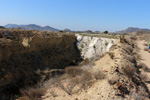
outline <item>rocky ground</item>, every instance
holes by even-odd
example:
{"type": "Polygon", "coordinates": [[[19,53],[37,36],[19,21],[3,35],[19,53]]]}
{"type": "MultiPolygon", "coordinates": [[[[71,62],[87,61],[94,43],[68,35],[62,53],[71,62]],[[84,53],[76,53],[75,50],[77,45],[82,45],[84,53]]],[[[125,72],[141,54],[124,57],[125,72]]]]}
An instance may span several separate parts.
{"type": "Polygon", "coordinates": [[[80,67],[84,70],[88,71],[90,74],[90,76],[86,77],[83,75],[84,73],[80,74],[76,74],[75,76],[70,78],[78,79],[78,78],[75,77],[80,77],[84,76],[80,82],[82,83],[83,79],[88,78],[88,81],[86,84],[85,88],[80,89],[80,84],[76,83],[78,84],[73,85],[74,87],[75,88],[71,88],[73,92],[68,93],[67,91],[68,87],[72,86],[73,82],[77,82],[76,81],[70,82],[72,81],[67,81],[71,79],[65,77],[70,75],[71,74],[66,74],[55,83],[51,82],[47,82],[49,83],[47,92],[46,92],[45,96],[42,97],[42,100],[149,100],[150,96],[150,91],[149,93],[148,84],[150,83],[146,83],[145,78],[146,77],[142,77],[142,75],[143,65],[140,65],[141,59],[140,55],[138,54],[139,50],[136,43],[134,38],[129,39],[123,38],[125,37],[121,38],[117,45],[112,47],[110,51],[111,52],[106,53],[102,58],[96,61],[95,62],[93,66],[83,65],[80,67]],[[62,82],[61,85],[56,83],[58,82],[62,82]],[[87,83],[92,80],[91,84],[87,83]]]}

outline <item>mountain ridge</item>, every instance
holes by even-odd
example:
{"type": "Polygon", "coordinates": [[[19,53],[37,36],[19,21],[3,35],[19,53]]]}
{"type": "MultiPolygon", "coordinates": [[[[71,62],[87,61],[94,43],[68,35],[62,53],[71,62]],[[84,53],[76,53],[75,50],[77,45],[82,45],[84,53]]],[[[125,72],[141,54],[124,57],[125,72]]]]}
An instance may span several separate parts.
{"type": "Polygon", "coordinates": [[[121,31],[117,31],[114,33],[129,33],[139,31],[150,31],[150,29],[144,28],[132,27],[128,27],[128,28],[121,31]]]}
{"type": "Polygon", "coordinates": [[[8,24],[3,27],[8,28],[20,28],[26,30],[33,30],[46,31],[59,31],[59,29],[54,28],[50,26],[46,26],[42,27],[42,26],[34,24],[23,25],[13,24],[8,24]]]}

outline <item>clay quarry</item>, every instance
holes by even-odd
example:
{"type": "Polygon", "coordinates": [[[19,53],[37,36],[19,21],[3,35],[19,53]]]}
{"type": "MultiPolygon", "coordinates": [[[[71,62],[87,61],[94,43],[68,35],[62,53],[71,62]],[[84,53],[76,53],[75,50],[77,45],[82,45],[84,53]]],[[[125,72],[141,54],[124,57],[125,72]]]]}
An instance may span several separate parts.
{"type": "Polygon", "coordinates": [[[150,63],[149,61],[150,57],[148,52],[146,48],[147,47],[147,43],[150,39],[148,34],[140,34],[134,32],[132,35],[116,35],[116,38],[110,38],[115,36],[103,37],[99,36],[87,35],[68,33],[40,31],[33,30],[11,29],[0,29],[0,100],[150,100],[150,63]]]}

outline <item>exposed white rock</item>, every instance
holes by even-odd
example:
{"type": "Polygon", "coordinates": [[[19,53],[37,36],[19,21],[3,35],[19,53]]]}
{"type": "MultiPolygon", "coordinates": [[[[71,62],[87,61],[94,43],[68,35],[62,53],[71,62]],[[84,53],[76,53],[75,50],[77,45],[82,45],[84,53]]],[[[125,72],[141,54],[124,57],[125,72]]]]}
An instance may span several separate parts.
{"type": "Polygon", "coordinates": [[[88,59],[92,58],[97,55],[102,55],[107,52],[108,52],[111,46],[115,44],[117,44],[115,43],[119,40],[115,39],[106,38],[98,37],[84,36],[77,34],[76,33],[77,39],[77,46],[80,51],[81,51],[81,55],[84,59],[86,58],[90,58],[88,59]]]}

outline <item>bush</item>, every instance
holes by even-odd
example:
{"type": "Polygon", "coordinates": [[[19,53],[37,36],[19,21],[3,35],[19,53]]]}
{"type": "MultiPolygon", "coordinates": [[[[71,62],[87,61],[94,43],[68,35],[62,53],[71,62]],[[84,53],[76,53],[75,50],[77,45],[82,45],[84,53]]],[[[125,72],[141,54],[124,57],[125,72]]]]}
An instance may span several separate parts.
{"type": "Polygon", "coordinates": [[[111,59],[114,59],[115,55],[114,57],[114,52],[108,52],[109,55],[111,59]]]}
{"type": "Polygon", "coordinates": [[[105,34],[109,34],[108,33],[107,29],[106,31],[104,31],[105,34]]]}
{"type": "Polygon", "coordinates": [[[123,58],[133,63],[137,62],[136,61],[134,57],[135,56],[128,55],[124,55],[123,58]]]}
{"type": "Polygon", "coordinates": [[[68,83],[63,82],[62,80],[59,80],[59,78],[56,78],[57,82],[56,80],[58,86],[69,95],[72,95],[74,87],[78,84],[79,84],[79,81],[81,81],[77,78],[73,79],[72,77],[68,82],[68,83]],[[65,83],[66,84],[68,85],[66,87],[65,83]]]}
{"type": "Polygon", "coordinates": [[[127,75],[129,78],[133,77],[135,70],[136,72],[136,67],[135,69],[134,64],[128,61],[125,61],[122,65],[122,69],[126,76],[127,75]]]}
{"type": "Polygon", "coordinates": [[[72,66],[70,67],[65,68],[65,71],[69,76],[74,77],[78,75],[81,75],[83,73],[83,69],[80,68],[82,67],[72,66]]]}
{"type": "Polygon", "coordinates": [[[130,56],[133,52],[133,49],[131,45],[128,45],[124,44],[123,46],[123,50],[126,51],[126,54],[127,52],[130,56]]]}
{"type": "Polygon", "coordinates": [[[105,74],[101,71],[97,71],[94,75],[94,76],[96,80],[100,80],[105,78],[105,74]]]}
{"type": "Polygon", "coordinates": [[[20,91],[22,95],[23,96],[18,99],[20,100],[38,100],[38,99],[42,97],[40,96],[42,96],[46,93],[47,89],[45,88],[31,88],[27,89],[24,89],[20,90],[20,91]]]}
{"type": "Polygon", "coordinates": [[[63,90],[69,95],[72,95],[74,93],[73,89],[76,88],[74,87],[78,85],[79,87],[80,88],[76,91],[78,91],[84,88],[85,90],[86,87],[91,85],[91,81],[90,81],[92,78],[91,72],[90,74],[89,72],[85,70],[81,70],[83,71],[82,74],[81,73],[79,77],[77,73],[76,76],[72,77],[66,80],[69,80],[67,82],[67,87],[66,84],[65,86],[66,82],[63,82],[65,81],[59,79],[59,78],[56,77],[56,80],[58,81],[56,81],[58,86],[63,90]]]}
{"type": "Polygon", "coordinates": [[[108,79],[108,83],[111,85],[114,85],[116,82],[117,84],[118,78],[113,77],[113,78],[108,79]]]}
{"type": "Polygon", "coordinates": [[[137,55],[134,55],[134,58],[137,60],[141,60],[141,56],[139,54],[135,54],[137,55]]]}

